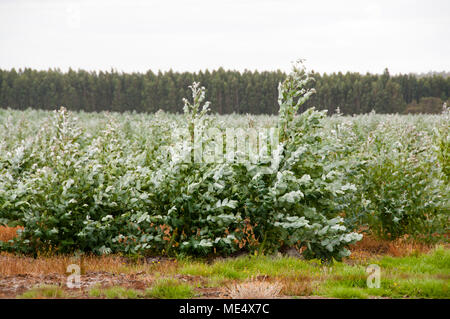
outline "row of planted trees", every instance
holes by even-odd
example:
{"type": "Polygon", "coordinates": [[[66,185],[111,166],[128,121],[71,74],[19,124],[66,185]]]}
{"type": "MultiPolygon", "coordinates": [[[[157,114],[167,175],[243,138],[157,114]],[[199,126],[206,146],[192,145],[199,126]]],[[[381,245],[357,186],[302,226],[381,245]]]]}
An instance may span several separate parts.
{"type": "MultiPolygon", "coordinates": [[[[213,105],[211,110],[220,114],[236,113],[241,114],[276,114],[278,110],[276,86],[288,76],[281,71],[265,72],[250,72],[226,71],[221,68],[212,72],[184,73],[172,72],[120,73],[115,71],[103,72],[69,71],[65,73],[58,70],[39,71],[30,69],[18,70],[0,70],[0,107],[18,109],[34,108],[54,109],[64,104],[69,110],[100,111],[119,111],[155,112],[160,109],[169,112],[179,112],[183,105],[182,98],[189,94],[187,87],[194,81],[202,82],[213,105]]],[[[317,93],[302,108],[315,106],[320,110],[327,109],[331,115],[338,107],[343,114],[356,114],[367,113],[374,110],[378,113],[439,113],[443,102],[450,97],[450,78],[439,75],[419,77],[412,75],[399,75],[391,76],[386,68],[382,75],[352,73],[314,74],[317,93]]]]}

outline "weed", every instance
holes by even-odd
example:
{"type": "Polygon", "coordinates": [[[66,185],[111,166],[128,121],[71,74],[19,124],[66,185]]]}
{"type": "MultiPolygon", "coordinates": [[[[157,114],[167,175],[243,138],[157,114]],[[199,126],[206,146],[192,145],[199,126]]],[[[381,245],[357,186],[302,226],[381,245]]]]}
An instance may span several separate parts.
{"type": "Polygon", "coordinates": [[[168,278],[164,278],[159,280],[154,284],[152,288],[146,291],[145,296],[150,298],[165,299],[185,299],[194,297],[195,293],[193,287],[190,285],[182,283],[174,279],[168,278]]]}

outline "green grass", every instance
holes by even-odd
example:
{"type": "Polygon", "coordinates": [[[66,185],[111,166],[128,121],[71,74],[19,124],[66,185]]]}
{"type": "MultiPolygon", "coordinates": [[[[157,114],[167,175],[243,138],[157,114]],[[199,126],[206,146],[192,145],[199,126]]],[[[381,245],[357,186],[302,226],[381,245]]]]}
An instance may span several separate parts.
{"type": "Polygon", "coordinates": [[[364,299],[368,298],[368,294],[364,291],[364,289],[359,288],[337,287],[333,287],[329,289],[325,295],[331,297],[335,298],[348,299],[364,299]]]}
{"type": "Polygon", "coordinates": [[[450,251],[440,247],[430,253],[420,255],[397,258],[387,256],[377,260],[373,260],[364,265],[358,265],[352,266],[341,263],[336,263],[331,274],[320,287],[316,294],[340,298],[356,298],[379,297],[402,298],[450,298],[450,293],[448,289],[450,278],[450,251]],[[366,283],[367,275],[364,268],[369,264],[375,264],[379,265],[381,270],[380,283],[380,288],[368,288],[366,283]]]}
{"type": "Polygon", "coordinates": [[[322,295],[338,298],[359,298],[378,297],[401,298],[435,298],[446,299],[450,298],[448,287],[448,283],[444,282],[440,280],[432,279],[392,280],[392,279],[385,280],[381,279],[381,288],[350,287],[340,282],[329,283],[323,287],[320,293],[322,295]]]}
{"type": "Polygon", "coordinates": [[[175,279],[165,278],[166,279],[161,279],[156,282],[151,289],[147,289],[145,296],[149,298],[166,299],[184,299],[191,298],[195,296],[194,290],[192,286],[187,284],[181,283],[175,279]]]}
{"type": "Polygon", "coordinates": [[[417,255],[398,258],[387,256],[373,262],[376,263],[383,269],[393,272],[399,272],[413,274],[446,275],[450,277],[450,250],[442,247],[437,247],[432,253],[428,254],[417,255]]]}
{"type": "Polygon", "coordinates": [[[182,267],[178,270],[180,274],[185,274],[208,277],[213,276],[222,276],[228,279],[240,280],[261,275],[274,276],[282,274],[285,275],[293,275],[302,272],[311,273],[317,270],[321,263],[317,261],[311,261],[307,262],[295,258],[289,257],[280,258],[267,256],[248,256],[244,257],[229,259],[222,261],[218,261],[210,265],[197,261],[182,262],[182,267]]]}
{"type": "Polygon", "coordinates": [[[104,297],[108,299],[134,299],[138,298],[142,296],[142,293],[136,290],[132,289],[128,289],[124,287],[119,286],[116,286],[112,287],[103,289],[96,287],[91,288],[89,291],[89,296],[92,297],[97,298],[104,297]]]}
{"type": "Polygon", "coordinates": [[[62,289],[56,286],[50,285],[42,285],[33,288],[29,290],[16,298],[21,299],[31,299],[52,298],[62,298],[66,297],[66,295],[62,289]]]}
{"type": "Polygon", "coordinates": [[[88,294],[89,294],[90,297],[99,298],[102,296],[102,290],[98,287],[94,287],[90,289],[88,294]]]}
{"type": "Polygon", "coordinates": [[[113,287],[103,290],[103,293],[106,298],[111,299],[135,299],[139,297],[140,293],[137,291],[133,289],[129,289],[122,287],[118,286],[120,287],[113,287]]]}
{"type": "Polygon", "coordinates": [[[222,286],[229,281],[229,279],[223,275],[213,275],[209,277],[205,287],[218,287],[222,286]]]}
{"type": "Polygon", "coordinates": [[[390,288],[392,292],[391,296],[395,298],[406,298],[404,297],[413,298],[450,298],[450,295],[448,282],[443,282],[442,280],[432,279],[411,279],[407,280],[399,281],[397,284],[390,288]]]}

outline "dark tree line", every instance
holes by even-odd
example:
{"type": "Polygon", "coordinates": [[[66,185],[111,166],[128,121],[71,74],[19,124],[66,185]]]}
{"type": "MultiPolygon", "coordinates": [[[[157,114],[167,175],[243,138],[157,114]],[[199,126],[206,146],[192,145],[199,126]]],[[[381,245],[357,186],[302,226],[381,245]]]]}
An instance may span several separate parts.
{"type": "MultiPolygon", "coordinates": [[[[189,85],[194,81],[199,81],[207,90],[207,99],[212,102],[212,111],[222,114],[231,113],[274,114],[278,113],[277,92],[278,83],[284,80],[286,74],[280,71],[265,72],[251,71],[226,71],[221,68],[217,70],[194,73],[180,73],[171,71],[154,73],[150,71],[142,73],[97,72],[78,71],[70,70],[64,73],[57,69],[40,71],[27,68],[23,70],[0,70],[0,107],[18,109],[34,108],[53,109],[63,105],[71,110],[98,111],[120,111],[154,112],[160,109],[170,112],[182,112],[182,98],[190,95],[189,85]]],[[[322,74],[314,73],[316,93],[303,108],[315,106],[319,109],[327,109],[331,115],[338,107],[343,114],[353,114],[366,113],[374,110],[378,113],[390,113],[421,112],[428,113],[439,112],[439,106],[450,97],[450,78],[444,74],[434,74],[426,76],[404,75],[391,76],[386,68],[383,74],[336,73],[330,74],[322,74]],[[431,106],[429,98],[435,98],[431,106]]]]}

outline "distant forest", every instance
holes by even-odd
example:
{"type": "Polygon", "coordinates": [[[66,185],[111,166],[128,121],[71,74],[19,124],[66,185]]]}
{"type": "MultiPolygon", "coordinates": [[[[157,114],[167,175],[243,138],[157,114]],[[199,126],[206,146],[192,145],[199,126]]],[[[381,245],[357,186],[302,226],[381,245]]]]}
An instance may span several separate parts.
{"type": "MultiPolygon", "coordinates": [[[[63,72],[57,69],[42,71],[27,69],[0,70],[0,107],[16,109],[36,108],[51,110],[63,105],[70,110],[99,111],[118,111],[155,112],[161,109],[167,112],[182,112],[183,103],[181,98],[190,96],[189,85],[194,81],[199,81],[206,88],[207,100],[212,102],[211,108],[213,113],[225,114],[229,113],[274,114],[278,112],[278,83],[286,78],[286,74],[280,71],[263,72],[253,71],[227,71],[221,68],[213,71],[201,71],[197,73],[160,72],[132,73],[121,73],[113,70],[108,72],[88,72],[83,70],[63,72]]],[[[367,113],[374,110],[378,113],[439,113],[442,109],[442,105],[450,96],[450,78],[448,73],[409,74],[392,76],[386,68],[383,74],[336,73],[328,74],[312,73],[316,82],[311,84],[318,90],[302,108],[313,106],[319,109],[327,109],[329,114],[333,114],[338,106],[342,114],[354,114],[367,113]]]]}

